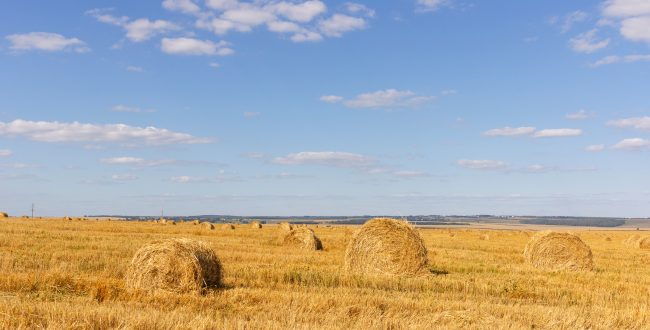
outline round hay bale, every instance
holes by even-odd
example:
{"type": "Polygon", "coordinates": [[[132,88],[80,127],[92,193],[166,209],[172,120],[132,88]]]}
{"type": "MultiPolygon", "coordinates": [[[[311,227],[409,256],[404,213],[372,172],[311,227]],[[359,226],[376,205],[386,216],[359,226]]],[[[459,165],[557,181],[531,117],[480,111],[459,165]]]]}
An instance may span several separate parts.
{"type": "Polygon", "coordinates": [[[288,232],[292,230],[293,228],[293,227],[290,223],[286,222],[283,222],[279,224],[279,228],[281,231],[285,231],[288,232]]]}
{"type": "Polygon", "coordinates": [[[637,240],[636,245],[637,248],[646,250],[650,249],[650,236],[645,236],[647,237],[643,237],[637,240]]]}
{"type": "Polygon", "coordinates": [[[483,234],[478,238],[481,240],[490,240],[490,238],[489,234],[483,234]]]}
{"type": "Polygon", "coordinates": [[[210,230],[214,230],[215,228],[213,224],[209,222],[202,222],[201,225],[202,228],[205,229],[210,230]]]}
{"type": "Polygon", "coordinates": [[[624,245],[632,247],[636,247],[637,245],[638,240],[639,242],[640,236],[637,234],[635,234],[627,238],[623,241],[624,245]]]}
{"type": "Polygon", "coordinates": [[[368,221],[355,233],[348,244],[346,251],[344,268],[345,272],[384,275],[405,275],[409,276],[420,275],[429,273],[427,250],[425,244],[417,231],[405,221],[386,218],[376,218],[368,221]]]}
{"type": "Polygon", "coordinates": [[[234,230],[235,228],[236,227],[232,224],[223,224],[221,227],[221,229],[226,230],[234,230]]]}
{"type": "Polygon", "coordinates": [[[607,241],[612,241],[611,236],[610,238],[609,236],[604,239],[607,241]]]}
{"type": "Polygon", "coordinates": [[[262,224],[258,221],[252,221],[250,224],[251,228],[257,229],[261,229],[262,228],[262,224]]]}
{"type": "Polygon", "coordinates": [[[0,212],[0,218],[7,218],[9,217],[7,213],[3,212],[0,212]]]}
{"type": "Polygon", "coordinates": [[[285,233],[281,240],[281,244],[289,246],[296,246],[308,250],[323,250],[322,244],[320,240],[315,234],[313,230],[308,228],[303,227],[299,227],[291,230],[285,233]]]}
{"type": "Polygon", "coordinates": [[[198,220],[193,220],[192,223],[194,225],[199,225],[201,222],[198,220]]]}
{"type": "Polygon", "coordinates": [[[189,239],[181,238],[153,242],[140,248],[135,254],[127,271],[126,284],[128,288],[150,291],[160,290],[179,293],[199,293],[208,288],[220,287],[222,278],[222,269],[221,264],[216,254],[206,243],[189,239]]]}
{"type": "Polygon", "coordinates": [[[559,270],[569,270],[574,271],[594,269],[593,258],[591,250],[579,237],[573,234],[547,231],[543,231],[538,233],[530,239],[524,251],[524,255],[527,261],[537,268],[554,271],[559,270]]]}
{"type": "Polygon", "coordinates": [[[70,221],[74,220],[70,217],[67,216],[63,218],[63,220],[70,221]]]}

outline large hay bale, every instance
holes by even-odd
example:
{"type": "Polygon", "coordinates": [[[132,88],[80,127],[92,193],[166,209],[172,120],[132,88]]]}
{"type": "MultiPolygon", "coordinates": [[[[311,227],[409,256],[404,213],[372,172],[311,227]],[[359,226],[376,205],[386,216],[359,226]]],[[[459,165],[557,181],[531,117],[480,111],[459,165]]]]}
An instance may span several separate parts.
{"type": "Polygon", "coordinates": [[[650,236],[646,236],[646,237],[639,238],[636,242],[636,247],[640,249],[644,249],[645,250],[650,249],[650,236]]]}
{"type": "Polygon", "coordinates": [[[637,247],[637,242],[639,241],[640,237],[638,234],[635,234],[627,238],[623,241],[624,245],[632,247],[637,247]]]}
{"type": "Polygon", "coordinates": [[[261,229],[262,228],[262,224],[258,221],[252,221],[250,224],[251,228],[257,229],[261,229]]]}
{"type": "Polygon", "coordinates": [[[305,227],[300,227],[291,230],[285,233],[281,238],[281,242],[283,245],[294,246],[309,250],[322,250],[322,243],[318,237],[315,234],[313,230],[305,227]]]}
{"type": "Polygon", "coordinates": [[[538,233],[530,239],[524,251],[525,260],[537,268],[554,271],[559,270],[569,270],[574,271],[594,269],[593,258],[591,250],[579,237],[573,234],[547,231],[543,231],[538,233]]]}
{"type": "Polygon", "coordinates": [[[398,275],[420,275],[429,273],[427,250],[425,244],[417,231],[405,221],[386,218],[376,218],[368,221],[354,234],[347,246],[345,258],[344,270],[351,273],[398,275]]]}
{"type": "Polygon", "coordinates": [[[282,231],[288,232],[292,230],[293,228],[293,227],[290,223],[286,222],[283,222],[279,224],[279,229],[282,231]]]}
{"type": "Polygon", "coordinates": [[[212,223],[208,222],[203,222],[200,224],[203,229],[211,230],[215,229],[214,225],[212,223]]]}
{"type": "Polygon", "coordinates": [[[235,228],[236,227],[232,224],[230,224],[226,223],[228,224],[223,224],[221,227],[222,230],[234,230],[235,228]]]}
{"type": "Polygon", "coordinates": [[[179,293],[201,293],[204,289],[217,287],[221,286],[222,273],[221,264],[214,251],[204,242],[181,238],[154,242],[143,247],[136,252],[127,271],[126,280],[127,287],[148,291],[160,290],[179,293]]]}
{"type": "Polygon", "coordinates": [[[0,218],[7,218],[9,217],[7,213],[3,212],[0,212],[0,218]]]}

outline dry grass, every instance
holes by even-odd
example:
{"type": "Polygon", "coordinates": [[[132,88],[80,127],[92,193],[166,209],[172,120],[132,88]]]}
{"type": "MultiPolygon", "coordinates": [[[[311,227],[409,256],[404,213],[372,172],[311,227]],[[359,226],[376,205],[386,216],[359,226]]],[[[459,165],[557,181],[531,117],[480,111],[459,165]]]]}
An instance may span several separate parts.
{"type": "Polygon", "coordinates": [[[532,265],[540,269],[556,271],[557,270],[570,270],[574,271],[585,270],[593,270],[594,266],[592,252],[590,248],[575,234],[546,231],[542,231],[535,235],[528,243],[524,251],[524,255],[527,261],[532,265]]]}
{"type": "Polygon", "coordinates": [[[313,230],[306,227],[297,227],[299,228],[292,229],[282,235],[281,239],[281,243],[288,246],[295,246],[303,249],[310,250],[322,250],[323,248],[322,243],[318,237],[315,234],[313,230]]]}
{"type": "Polygon", "coordinates": [[[220,287],[221,281],[221,265],[214,251],[205,243],[189,239],[183,238],[179,239],[169,239],[148,244],[138,250],[132,260],[128,269],[125,282],[127,287],[134,289],[149,291],[160,290],[179,293],[200,293],[203,289],[220,287]]]}
{"type": "Polygon", "coordinates": [[[366,222],[352,238],[347,247],[344,268],[347,272],[365,274],[398,275],[421,275],[429,273],[427,249],[416,229],[404,221],[385,218],[377,218],[366,222]]]}
{"type": "Polygon", "coordinates": [[[650,251],[626,248],[619,243],[636,232],[630,231],[579,231],[582,240],[592,248],[596,269],[592,272],[548,272],[529,266],[521,253],[528,241],[527,232],[500,230],[493,231],[452,229],[453,239],[447,230],[419,229],[433,265],[433,275],[424,277],[403,277],[348,275],[340,270],[345,259],[346,231],[357,227],[339,226],[315,228],[315,233],[323,242],[325,249],[318,253],[308,253],[295,247],[276,244],[277,228],[254,229],[239,225],[236,230],[202,231],[193,226],[160,226],[145,222],[105,221],[66,222],[59,219],[8,219],[0,222],[0,329],[375,329],[648,329],[650,322],[650,251]],[[135,252],[149,241],[185,238],[204,241],[215,249],[223,266],[223,287],[209,290],[202,295],[169,293],[143,294],[125,288],[124,277],[135,252]],[[490,241],[476,239],[489,232],[490,241]],[[611,242],[602,239],[606,233],[611,242]]]}

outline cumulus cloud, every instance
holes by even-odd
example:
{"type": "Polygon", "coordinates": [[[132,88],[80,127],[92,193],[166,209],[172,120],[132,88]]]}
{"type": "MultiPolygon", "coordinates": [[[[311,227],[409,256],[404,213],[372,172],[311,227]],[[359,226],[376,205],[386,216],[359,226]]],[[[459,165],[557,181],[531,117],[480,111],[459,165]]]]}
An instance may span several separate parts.
{"type": "Polygon", "coordinates": [[[600,39],[595,35],[598,31],[597,29],[593,29],[589,31],[581,34],[569,40],[570,47],[576,52],[583,53],[592,53],[608,46],[610,42],[610,39],[600,39]]]}
{"type": "Polygon", "coordinates": [[[346,11],[352,14],[362,14],[368,17],[374,17],[376,13],[375,12],[374,10],[362,4],[356,3],[348,2],[344,4],[346,11]]]}
{"type": "Polygon", "coordinates": [[[127,112],[136,113],[145,112],[152,113],[156,111],[155,109],[142,109],[138,107],[127,106],[125,105],[119,104],[121,105],[116,105],[111,108],[111,111],[116,112],[127,112]]]}
{"type": "Polygon", "coordinates": [[[57,33],[39,32],[29,32],[31,33],[9,35],[5,37],[10,43],[10,49],[16,51],[22,51],[37,50],[49,52],[66,51],[73,51],[79,53],[89,52],[90,50],[82,40],[75,38],[67,38],[57,33]]]}
{"type": "Polygon", "coordinates": [[[363,29],[367,27],[367,22],[365,19],[342,14],[336,14],[331,17],[319,23],[319,29],[324,35],[332,37],[341,37],[345,33],[351,31],[363,29]]]}
{"type": "Polygon", "coordinates": [[[13,155],[13,154],[12,150],[6,149],[0,149],[0,157],[8,157],[12,155],[13,155]]]}
{"type": "Polygon", "coordinates": [[[627,138],[629,139],[624,139],[619,142],[612,147],[613,149],[630,150],[650,150],[650,140],[639,138],[627,138]]]}
{"type": "Polygon", "coordinates": [[[273,158],[272,162],[276,164],[289,165],[316,165],[350,168],[356,168],[367,167],[376,162],[373,159],[364,155],[346,152],[338,152],[326,151],[324,152],[306,152],[292,153],[285,156],[273,158]]]}
{"type": "Polygon", "coordinates": [[[585,148],[585,151],[592,152],[599,152],[605,150],[605,145],[603,144],[597,144],[595,145],[590,145],[585,148]]]}
{"type": "Polygon", "coordinates": [[[561,20],[561,32],[564,33],[570,31],[575,24],[578,23],[585,21],[589,16],[586,12],[578,10],[570,13],[564,16],[561,20]]]}
{"type": "Polygon", "coordinates": [[[178,161],[173,159],[153,160],[148,160],[137,157],[123,156],[121,157],[105,158],[100,160],[102,163],[112,165],[123,165],[127,166],[148,167],[152,167],[168,165],[173,165],[178,163],[178,161]]]}
{"type": "Polygon", "coordinates": [[[112,181],[121,182],[133,181],[138,179],[138,176],[131,174],[115,174],[111,176],[112,181]]]}
{"type": "Polygon", "coordinates": [[[605,0],[603,11],[606,16],[619,17],[626,17],[635,16],[650,15],[650,2],[643,0],[605,0]]]}
{"type": "Polygon", "coordinates": [[[459,166],[470,169],[479,170],[505,170],[509,168],[508,164],[502,161],[494,160],[474,160],[462,159],[457,162],[459,166]]]}
{"type": "Polygon", "coordinates": [[[536,138],[561,137],[571,137],[578,136],[582,135],[582,129],[562,128],[560,129],[545,129],[537,131],[533,136],[536,138]]]}
{"type": "Polygon", "coordinates": [[[643,130],[650,130],[650,117],[644,116],[645,117],[628,118],[616,120],[609,121],[606,125],[622,128],[631,128],[643,130]]]}
{"type": "Polygon", "coordinates": [[[586,110],[582,109],[574,113],[572,113],[566,114],[565,118],[571,120],[583,120],[589,118],[589,114],[586,110]]]}
{"type": "Polygon", "coordinates": [[[589,66],[596,67],[612,64],[619,63],[623,63],[646,62],[650,62],[650,55],[644,55],[637,54],[633,55],[624,55],[626,56],[613,55],[607,56],[593,63],[589,66]]]}
{"type": "Polygon", "coordinates": [[[441,8],[450,4],[451,0],[416,0],[416,10],[422,12],[426,12],[435,11],[441,8]]]}
{"type": "Polygon", "coordinates": [[[163,38],[161,42],[161,48],[164,53],[175,55],[207,55],[209,56],[214,55],[225,56],[233,54],[234,52],[231,48],[227,47],[229,44],[223,41],[216,43],[209,40],[202,40],[182,37],[180,38],[163,38]]]}
{"type": "Polygon", "coordinates": [[[331,103],[337,103],[343,100],[343,97],[335,95],[325,95],[320,97],[320,100],[324,102],[331,103]]]}
{"type": "Polygon", "coordinates": [[[344,106],[351,108],[385,108],[389,109],[408,108],[415,108],[431,102],[435,99],[435,96],[424,96],[416,95],[414,92],[407,90],[402,91],[394,89],[387,89],[374,92],[359,94],[353,99],[344,101],[344,106]]]}
{"type": "Polygon", "coordinates": [[[522,136],[529,135],[535,132],[536,128],[534,127],[503,127],[505,128],[492,129],[487,131],[483,133],[483,135],[492,137],[503,136],[522,136]]]}
{"type": "Polygon", "coordinates": [[[625,38],[632,41],[650,43],[650,2],[643,0],[607,0],[603,7],[603,16],[619,20],[620,26],[620,34],[625,38]]]}
{"type": "Polygon", "coordinates": [[[90,15],[100,22],[122,27],[126,32],[126,37],[133,42],[142,42],[150,39],[155,36],[167,33],[173,31],[177,31],[181,29],[179,26],[169,21],[163,20],[150,20],[146,18],[141,18],[133,20],[126,16],[117,17],[112,15],[110,9],[93,9],[86,12],[86,14],[90,15]]]}
{"type": "Polygon", "coordinates": [[[200,7],[195,3],[191,0],[163,0],[162,6],[166,9],[172,11],[179,11],[185,13],[196,14],[200,12],[200,7]]]}
{"type": "Polygon", "coordinates": [[[136,127],[123,124],[88,124],[76,122],[71,123],[52,121],[31,121],[18,119],[11,122],[0,122],[0,136],[11,137],[23,137],[35,141],[53,143],[71,142],[94,143],[118,143],[131,146],[144,145],[198,144],[211,143],[215,141],[210,138],[200,138],[187,134],[154,127],[136,127]]]}

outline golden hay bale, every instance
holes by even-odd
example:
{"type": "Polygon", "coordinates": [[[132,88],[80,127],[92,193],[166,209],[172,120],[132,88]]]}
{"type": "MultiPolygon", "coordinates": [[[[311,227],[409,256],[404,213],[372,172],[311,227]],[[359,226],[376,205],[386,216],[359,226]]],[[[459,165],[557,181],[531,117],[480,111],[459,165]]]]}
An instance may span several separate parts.
{"type": "Polygon", "coordinates": [[[235,228],[236,227],[232,224],[223,224],[221,227],[221,229],[226,230],[234,230],[235,228]]]}
{"type": "Polygon", "coordinates": [[[637,234],[635,234],[627,238],[623,241],[624,245],[632,247],[636,247],[637,245],[638,240],[639,242],[640,236],[637,234]]]}
{"type": "Polygon", "coordinates": [[[604,239],[607,241],[612,241],[611,236],[610,238],[609,236],[604,239]]]}
{"type": "Polygon", "coordinates": [[[74,220],[70,217],[67,216],[63,218],[63,220],[70,221],[74,220]]]}
{"type": "Polygon", "coordinates": [[[346,249],[344,271],[351,273],[377,274],[392,275],[421,275],[429,272],[428,265],[427,249],[418,232],[407,222],[388,218],[376,218],[368,221],[354,234],[346,249]]]}
{"type": "Polygon", "coordinates": [[[7,218],[9,217],[7,213],[3,212],[0,212],[0,218],[7,218]]]}
{"type": "Polygon", "coordinates": [[[251,227],[255,229],[260,229],[262,228],[262,224],[258,221],[252,221],[250,224],[251,227]]]}
{"type": "Polygon", "coordinates": [[[490,238],[489,234],[483,234],[478,238],[481,240],[490,240],[490,238]]]}
{"type": "Polygon", "coordinates": [[[646,237],[639,238],[636,242],[636,247],[640,249],[644,249],[645,250],[650,249],[650,236],[646,236],[646,237]]]}
{"type": "Polygon", "coordinates": [[[160,290],[181,293],[189,292],[200,293],[206,288],[217,287],[221,286],[222,272],[221,264],[216,254],[206,243],[189,239],[181,238],[153,242],[140,248],[135,254],[127,271],[126,280],[126,285],[130,288],[149,291],[160,290]]]}
{"type": "Polygon", "coordinates": [[[208,222],[203,222],[200,224],[203,229],[211,230],[215,229],[214,225],[212,223],[208,222]]]}
{"type": "Polygon", "coordinates": [[[281,238],[281,242],[283,245],[294,246],[309,250],[322,250],[322,244],[319,238],[315,234],[313,230],[308,228],[303,227],[299,227],[291,230],[285,233],[281,238]]]}
{"type": "Polygon", "coordinates": [[[199,225],[201,222],[198,220],[193,220],[191,223],[194,225],[199,225]]]}
{"type": "Polygon", "coordinates": [[[279,224],[279,229],[287,232],[292,230],[293,228],[293,227],[290,223],[286,222],[283,222],[279,224]]]}
{"type": "Polygon", "coordinates": [[[524,251],[524,255],[527,261],[537,268],[549,270],[570,270],[574,271],[583,270],[594,270],[593,258],[591,250],[579,237],[573,234],[547,231],[543,231],[538,233],[530,239],[524,251]]]}

